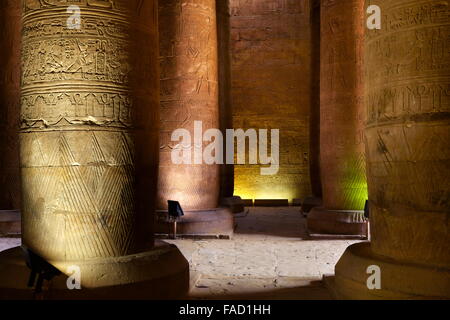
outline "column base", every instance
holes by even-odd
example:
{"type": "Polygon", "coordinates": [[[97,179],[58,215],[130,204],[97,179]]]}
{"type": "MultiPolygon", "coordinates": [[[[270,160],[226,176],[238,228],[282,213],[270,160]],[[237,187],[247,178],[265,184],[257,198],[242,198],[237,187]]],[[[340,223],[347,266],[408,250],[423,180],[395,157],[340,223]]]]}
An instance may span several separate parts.
{"type": "MultiPolygon", "coordinates": [[[[177,247],[158,240],[154,248],[148,251],[128,256],[80,261],[62,262],[50,262],[61,271],[66,271],[71,266],[79,266],[81,273],[81,290],[69,290],[66,285],[67,275],[63,274],[52,279],[42,293],[42,298],[50,300],[73,300],[77,299],[100,300],[110,299],[117,300],[129,299],[152,300],[184,298],[189,292],[189,264],[177,247]]],[[[35,299],[33,290],[27,287],[28,278],[30,274],[30,270],[26,265],[21,247],[17,247],[0,253],[0,300],[26,300],[35,299]]]]}
{"type": "Polygon", "coordinates": [[[0,210],[0,235],[9,235],[20,234],[21,232],[21,215],[19,210],[0,210]]]}
{"type": "MultiPolygon", "coordinates": [[[[215,208],[217,209],[205,210],[188,210],[184,211],[184,216],[177,221],[177,236],[198,237],[231,238],[234,232],[234,216],[229,208],[215,208]]],[[[165,235],[171,233],[171,227],[170,223],[166,221],[167,211],[158,211],[156,215],[155,229],[155,233],[165,235]]]]}
{"type": "Polygon", "coordinates": [[[366,238],[368,237],[368,222],[364,215],[364,211],[338,210],[331,210],[321,207],[314,207],[307,216],[307,224],[308,232],[312,235],[316,234],[321,235],[346,235],[355,237],[366,238]]]}
{"type": "Polygon", "coordinates": [[[288,207],[289,205],[289,200],[287,199],[255,199],[254,202],[254,206],[257,207],[288,207]]]}
{"type": "Polygon", "coordinates": [[[450,299],[450,269],[430,267],[399,262],[389,258],[376,255],[372,253],[369,241],[349,246],[336,265],[334,281],[327,282],[333,286],[332,291],[338,299],[421,299],[450,299]],[[371,273],[367,274],[367,268],[372,265],[379,266],[381,273],[381,290],[376,289],[370,290],[367,286],[367,281],[371,273]]]}
{"type": "Polygon", "coordinates": [[[240,214],[244,212],[245,210],[244,202],[242,200],[239,196],[235,196],[231,197],[223,198],[221,202],[222,206],[230,208],[233,214],[240,214]]]}
{"type": "Polygon", "coordinates": [[[322,206],[322,199],[315,197],[306,197],[303,201],[301,205],[301,210],[304,215],[308,214],[311,210],[313,208],[322,206]]]}

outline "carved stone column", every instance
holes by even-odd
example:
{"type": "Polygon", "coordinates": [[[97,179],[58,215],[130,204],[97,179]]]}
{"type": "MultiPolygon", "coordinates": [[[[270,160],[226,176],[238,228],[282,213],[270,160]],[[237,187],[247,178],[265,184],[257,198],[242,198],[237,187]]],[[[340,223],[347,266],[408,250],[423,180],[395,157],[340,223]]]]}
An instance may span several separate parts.
{"type": "Polygon", "coordinates": [[[366,105],[368,117],[366,132],[369,193],[372,242],[350,246],[336,266],[336,278],[337,292],[340,297],[369,299],[384,298],[420,299],[425,298],[450,298],[450,230],[449,226],[450,212],[450,170],[449,165],[450,117],[449,108],[450,60],[448,39],[450,35],[449,6],[447,1],[376,0],[366,3],[380,6],[383,20],[381,30],[368,30],[366,38],[366,105]],[[369,290],[366,285],[368,275],[365,270],[372,265],[378,266],[380,270],[381,289],[369,290]]]}
{"type": "Polygon", "coordinates": [[[323,195],[323,207],[314,208],[308,216],[308,228],[311,233],[328,234],[358,235],[365,236],[367,232],[367,226],[362,213],[356,210],[362,210],[367,199],[367,187],[365,175],[365,169],[363,131],[364,124],[363,113],[362,51],[364,26],[363,21],[364,13],[363,2],[359,0],[339,0],[335,1],[321,0],[321,50],[320,141],[321,176],[323,195]]]}
{"type": "MultiPolygon", "coordinates": [[[[167,200],[179,201],[186,215],[178,224],[179,234],[231,234],[233,227],[233,221],[230,212],[225,209],[218,209],[220,189],[220,166],[215,164],[197,163],[192,156],[192,164],[173,164],[171,157],[172,150],[180,142],[171,142],[171,135],[175,129],[186,129],[192,137],[191,152],[207,145],[194,140],[194,121],[202,121],[202,134],[209,129],[220,129],[219,113],[218,50],[215,0],[168,0],[159,2],[160,21],[159,26],[160,34],[161,78],[161,130],[159,180],[157,202],[158,209],[167,209],[167,200]]],[[[167,226],[161,222],[159,232],[167,232],[167,226]]]]}
{"type": "MultiPolygon", "coordinates": [[[[20,139],[23,205],[23,244],[64,273],[68,273],[72,265],[80,268],[82,290],[68,290],[63,276],[56,278],[48,294],[50,298],[162,298],[183,295],[189,287],[188,263],[176,247],[162,242],[154,243],[152,229],[158,158],[159,94],[157,1],[120,0],[108,1],[80,0],[77,7],[68,7],[60,1],[44,1],[26,0],[23,5],[21,122],[20,139]]],[[[20,259],[20,249],[12,249],[0,255],[0,296],[11,298],[10,293],[26,299],[31,290],[26,290],[26,267],[20,259]]]]}
{"type": "Polygon", "coordinates": [[[20,42],[21,20],[21,8],[20,1],[14,0],[5,0],[0,2],[0,107],[0,148],[1,152],[0,159],[0,210],[15,210],[20,209],[20,181],[18,136],[19,122],[20,96],[20,42]]]}

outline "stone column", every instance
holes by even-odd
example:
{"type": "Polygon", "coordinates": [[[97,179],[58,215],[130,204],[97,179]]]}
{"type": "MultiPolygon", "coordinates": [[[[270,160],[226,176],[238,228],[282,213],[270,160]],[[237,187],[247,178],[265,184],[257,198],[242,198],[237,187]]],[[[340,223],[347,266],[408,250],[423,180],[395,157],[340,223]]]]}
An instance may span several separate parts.
{"type": "Polygon", "coordinates": [[[449,38],[450,33],[449,6],[447,1],[376,0],[367,2],[367,6],[374,4],[380,6],[382,15],[382,30],[368,30],[366,37],[366,97],[365,101],[368,119],[366,131],[368,174],[372,242],[350,246],[336,266],[336,279],[337,291],[340,297],[372,299],[381,298],[411,299],[436,298],[450,298],[450,231],[449,227],[450,209],[449,196],[450,167],[450,152],[448,145],[450,138],[449,94],[450,72],[449,38]],[[369,290],[366,285],[368,275],[365,270],[372,265],[380,267],[381,289],[369,290]]]}
{"type": "Polygon", "coordinates": [[[20,181],[19,158],[18,132],[19,126],[20,92],[20,42],[21,20],[21,8],[20,1],[14,0],[5,0],[0,2],[0,107],[0,148],[1,152],[0,161],[0,210],[16,210],[20,208],[20,181]]]}
{"type": "Polygon", "coordinates": [[[321,54],[320,135],[320,155],[323,198],[323,208],[314,208],[308,216],[308,228],[311,233],[330,234],[359,235],[365,236],[367,232],[367,224],[364,220],[363,213],[355,210],[363,210],[367,196],[367,187],[365,173],[363,130],[364,125],[363,110],[362,54],[364,27],[364,9],[362,0],[342,0],[334,1],[322,0],[321,5],[321,54]]]}
{"type": "Polygon", "coordinates": [[[322,186],[320,170],[320,81],[321,77],[320,70],[320,58],[321,36],[320,0],[311,0],[311,19],[310,23],[311,37],[311,77],[310,112],[309,131],[310,153],[309,160],[310,180],[312,195],[304,198],[301,204],[301,210],[304,215],[308,214],[312,208],[322,205],[322,186]]]}
{"type": "MultiPolygon", "coordinates": [[[[167,209],[167,200],[179,201],[186,215],[178,225],[179,234],[232,233],[233,224],[231,214],[225,209],[216,210],[219,204],[220,184],[220,164],[207,164],[201,159],[194,159],[194,149],[199,150],[207,145],[201,141],[196,141],[194,130],[195,123],[200,124],[201,131],[199,139],[203,140],[203,133],[209,129],[220,129],[219,113],[218,50],[215,0],[168,0],[159,2],[160,23],[161,105],[161,129],[159,179],[157,202],[157,208],[161,210],[167,209]],[[171,158],[172,151],[181,142],[171,141],[172,133],[178,129],[185,129],[191,135],[191,144],[182,146],[191,150],[191,164],[174,164],[171,158]]],[[[162,222],[160,232],[167,230],[167,226],[162,222]]]]}
{"type": "MultiPolygon", "coordinates": [[[[188,263],[176,247],[160,242],[154,243],[152,229],[158,158],[159,94],[157,1],[124,0],[106,1],[81,0],[69,8],[59,1],[38,1],[26,0],[23,5],[21,112],[20,140],[23,205],[23,244],[64,273],[68,273],[72,265],[80,268],[82,290],[68,290],[63,277],[56,278],[48,294],[52,298],[155,298],[174,297],[186,293],[189,286],[188,263]]],[[[26,268],[23,261],[18,264],[20,249],[13,249],[0,255],[0,297],[16,294],[25,299],[30,291],[26,289],[26,268]]]]}

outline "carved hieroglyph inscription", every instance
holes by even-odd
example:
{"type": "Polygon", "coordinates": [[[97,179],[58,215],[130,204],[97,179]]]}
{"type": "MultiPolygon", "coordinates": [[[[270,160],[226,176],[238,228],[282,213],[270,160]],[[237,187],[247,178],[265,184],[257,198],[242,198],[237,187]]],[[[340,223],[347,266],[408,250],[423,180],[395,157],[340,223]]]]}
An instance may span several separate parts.
{"type": "Polygon", "coordinates": [[[324,206],[329,209],[352,210],[363,210],[367,196],[367,188],[365,172],[364,137],[364,121],[362,69],[364,10],[362,1],[339,0],[341,1],[322,1],[321,18],[321,131],[320,139],[321,171],[324,206]]]}
{"type": "Polygon", "coordinates": [[[213,128],[219,128],[218,77],[218,66],[216,12],[215,0],[168,0],[159,2],[160,57],[161,75],[161,119],[159,180],[157,206],[162,209],[167,207],[167,200],[178,200],[185,209],[210,209],[218,206],[220,174],[218,166],[205,164],[197,165],[173,164],[171,160],[171,151],[177,143],[171,141],[171,135],[174,130],[181,128],[187,129],[194,136],[194,121],[203,121],[203,131],[213,128]]]}
{"type": "MultiPolygon", "coordinates": [[[[21,160],[23,184],[23,237],[26,244],[48,259],[62,260],[81,259],[126,255],[137,248],[139,209],[150,217],[151,208],[143,201],[136,205],[140,187],[150,193],[156,188],[149,183],[157,180],[149,176],[149,168],[156,166],[156,156],[152,144],[156,137],[157,121],[150,121],[158,112],[158,82],[156,45],[156,7],[154,1],[96,0],[64,1],[60,0],[25,0],[23,11],[23,27],[21,119],[21,160]],[[68,5],[78,5],[81,10],[81,29],[70,29],[66,24],[70,15],[67,11],[68,5]],[[138,45],[142,46],[137,57],[136,50],[138,45]],[[148,169],[141,172],[139,165],[148,169]],[[147,130],[155,136],[147,135],[147,130]]],[[[145,230],[149,236],[151,229],[145,230]]],[[[151,193],[145,199],[151,199],[151,193]]]]}
{"type": "Polygon", "coordinates": [[[367,139],[368,178],[371,202],[372,232],[372,246],[374,251],[380,254],[415,263],[450,266],[448,244],[450,240],[449,224],[450,200],[450,151],[448,144],[450,137],[449,97],[450,93],[450,52],[449,48],[450,22],[448,18],[450,10],[448,1],[411,1],[401,0],[391,1],[384,0],[368,3],[380,5],[383,15],[381,30],[371,31],[366,34],[366,100],[368,124],[366,133],[367,139]]]}
{"type": "Polygon", "coordinates": [[[68,29],[67,20],[70,14],[63,11],[65,2],[59,0],[58,5],[52,2],[45,2],[45,14],[38,14],[34,11],[26,11],[24,18],[22,58],[24,62],[22,73],[22,128],[34,128],[85,123],[123,127],[128,127],[132,124],[131,101],[127,88],[130,69],[129,57],[126,53],[128,45],[128,21],[118,13],[111,15],[100,14],[96,11],[88,11],[89,8],[103,1],[86,2],[87,8],[83,10],[80,29],[68,29]],[[70,89],[67,83],[71,83],[70,89]]]}

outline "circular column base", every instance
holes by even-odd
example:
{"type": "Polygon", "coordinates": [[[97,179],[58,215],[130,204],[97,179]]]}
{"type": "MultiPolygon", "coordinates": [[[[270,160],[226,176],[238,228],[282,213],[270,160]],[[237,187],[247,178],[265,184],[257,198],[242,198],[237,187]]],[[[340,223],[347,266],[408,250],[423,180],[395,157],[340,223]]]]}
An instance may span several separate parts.
{"type": "Polygon", "coordinates": [[[368,234],[368,221],[365,219],[363,211],[342,210],[331,210],[321,207],[316,207],[311,209],[311,210],[307,217],[307,227],[310,234],[342,235],[357,236],[367,238],[368,234]]]}
{"type": "Polygon", "coordinates": [[[450,299],[450,269],[430,267],[399,262],[389,258],[375,255],[372,253],[369,241],[355,244],[348,247],[343,255],[338,262],[335,268],[335,277],[332,290],[338,299],[450,299]],[[380,273],[380,281],[381,289],[369,289],[367,284],[369,276],[373,275],[373,271],[367,272],[368,266],[374,266],[379,267],[380,273]]]}
{"type": "MultiPolygon", "coordinates": [[[[50,263],[63,273],[47,283],[42,295],[42,299],[56,300],[87,299],[91,300],[118,299],[136,299],[145,300],[174,299],[186,297],[189,290],[189,265],[187,261],[175,245],[171,245],[158,240],[153,249],[133,255],[81,261],[60,262],[50,261],[50,263]],[[67,279],[72,273],[65,275],[72,266],[79,267],[81,284],[81,289],[68,290],[67,279]]],[[[30,270],[26,265],[21,247],[17,247],[0,253],[0,300],[5,299],[9,300],[14,299],[26,300],[35,298],[33,289],[27,287],[30,270]]]]}
{"type": "MultiPolygon", "coordinates": [[[[215,208],[217,209],[205,210],[184,210],[184,216],[177,221],[177,235],[184,236],[203,236],[226,237],[231,238],[234,232],[234,216],[229,208],[215,208]]],[[[165,217],[167,217],[167,211],[157,211],[157,220],[155,224],[155,233],[164,233],[162,234],[170,233],[171,224],[165,221],[165,217]]]]}

